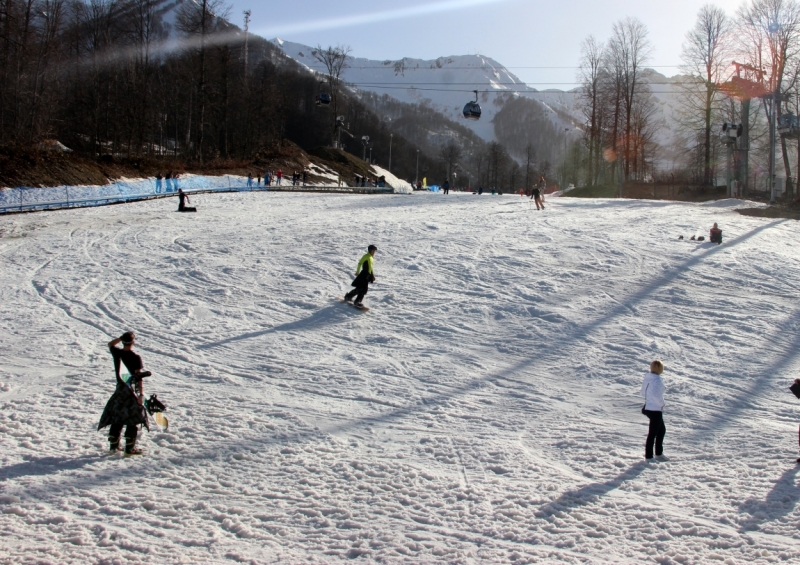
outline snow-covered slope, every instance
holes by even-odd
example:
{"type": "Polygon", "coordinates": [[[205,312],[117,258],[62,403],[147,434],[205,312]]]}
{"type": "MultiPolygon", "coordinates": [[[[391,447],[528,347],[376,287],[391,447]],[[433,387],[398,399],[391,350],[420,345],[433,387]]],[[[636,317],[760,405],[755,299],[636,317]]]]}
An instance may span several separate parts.
{"type": "Polygon", "coordinates": [[[176,214],[173,200],[0,217],[0,563],[353,563],[541,563],[784,564],[800,562],[800,466],[795,465],[800,404],[786,388],[800,372],[799,222],[738,216],[732,200],[710,204],[549,198],[544,213],[520,197],[418,194],[380,197],[259,193],[192,196],[198,214],[176,214]],[[106,456],[105,435],[94,427],[115,385],[106,342],[133,328],[146,366],[154,372],[144,386],[169,406],[170,431],[142,433],[143,458],[106,456]],[[647,465],[642,460],[646,425],[638,393],[643,373],[656,356],[666,362],[666,462],[647,465]],[[369,243],[377,244],[376,281],[365,299],[372,311],[363,314],[339,301],[369,243]],[[722,246],[687,241],[717,221],[725,231],[722,246]]]}

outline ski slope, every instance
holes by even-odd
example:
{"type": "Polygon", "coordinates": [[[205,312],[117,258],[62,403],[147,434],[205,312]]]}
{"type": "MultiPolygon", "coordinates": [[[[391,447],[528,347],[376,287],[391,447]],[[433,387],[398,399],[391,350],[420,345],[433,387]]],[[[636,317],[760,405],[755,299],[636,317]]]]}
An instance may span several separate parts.
{"type": "Polygon", "coordinates": [[[377,196],[258,193],[195,195],[198,214],[174,214],[174,202],[165,201],[0,217],[0,563],[346,563],[632,563],[797,563],[800,559],[800,479],[796,463],[800,404],[786,388],[800,373],[800,223],[738,216],[734,199],[705,205],[670,202],[549,198],[542,213],[518,196],[424,194],[377,196]],[[144,385],[169,407],[170,430],[141,432],[142,458],[108,456],[104,434],[94,428],[115,385],[107,341],[130,329],[137,332],[137,350],[153,375],[144,385]],[[665,463],[643,463],[646,422],[638,393],[643,374],[654,357],[666,363],[665,463]],[[357,261],[371,242],[379,246],[365,314],[339,302],[349,285],[357,261]],[[717,221],[725,232],[723,246],[687,241],[717,221]]]}

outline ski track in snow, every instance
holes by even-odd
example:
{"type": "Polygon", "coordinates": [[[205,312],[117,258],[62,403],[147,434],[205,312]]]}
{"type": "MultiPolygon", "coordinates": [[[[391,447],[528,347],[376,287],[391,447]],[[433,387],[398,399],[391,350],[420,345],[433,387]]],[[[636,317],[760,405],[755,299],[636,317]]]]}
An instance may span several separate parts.
{"type": "Polygon", "coordinates": [[[731,201],[709,205],[649,201],[549,199],[546,212],[533,211],[527,198],[467,195],[364,196],[238,193],[196,196],[199,214],[178,214],[164,201],[0,217],[0,292],[0,563],[334,563],[351,561],[383,563],[787,563],[800,560],[800,480],[795,462],[800,406],[786,388],[800,371],[800,223],[738,216],[731,201]],[[144,384],[169,406],[170,430],[141,432],[144,458],[106,456],[105,434],[94,429],[114,385],[113,364],[105,343],[128,329],[136,330],[139,354],[154,375],[144,384]],[[642,454],[647,425],[637,393],[650,360],[659,357],[666,363],[666,462],[646,465],[642,454]],[[368,243],[377,244],[376,275],[362,314],[339,302],[368,243]],[[724,245],[689,242],[716,221],[725,229],[724,245]]]}

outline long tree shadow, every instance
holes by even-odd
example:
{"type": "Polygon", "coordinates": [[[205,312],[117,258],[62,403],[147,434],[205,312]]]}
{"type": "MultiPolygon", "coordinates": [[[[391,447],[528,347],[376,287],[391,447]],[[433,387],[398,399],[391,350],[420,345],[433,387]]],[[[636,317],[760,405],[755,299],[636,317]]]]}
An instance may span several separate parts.
{"type": "Polygon", "coordinates": [[[739,512],[749,514],[748,518],[744,519],[740,527],[740,532],[758,530],[761,523],[777,520],[792,512],[800,499],[800,484],[797,480],[797,476],[800,466],[794,466],[784,472],[763,501],[751,498],[743,502],[739,507],[739,512]]]}
{"type": "MultiPolygon", "coordinates": [[[[619,316],[630,311],[631,307],[642,301],[660,287],[673,281],[703,259],[718,252],[721,246],[715,245],[707,251],[696,254],[672,270],[645,285],[629,297],[621,300],[610,311],[583,325],[578,327],[570,334],[559,341],[554,354],[562,358],[568,356],[570,347],[583,344],[590,334],[619,316]]],[[[449,391],[424,398],[420,404],[403,407],[375,417],[364,419],[374,422],[387,422],[392,423],[411,414],[449,401],[454,398],[467,395],[483,386],[486,382],[509,377],[536,363],[536,358],[522,360],[492,374],[476,377],[449,391]]],[[[725,244],[727,249],[742,243],[764,231],[787,221],[782,219],[759,227],[725,244]]],[[[355,425],[355,422],[348,422],[329,428],[328,432],[342,431],[355,425]]],[[[789,352],[789,356],[779,364],[784,365],[800,352],[800,346],[789,352]]],[[[763,380],[769,377],[770,373],[765,373],[763,377],[757,381],[751,389],[760,387],[763,380]]],[[[800,334],[794,342],[800,343],[800,334]]],[[[722,413],[718,418],[725,418],[722,413]]]]}
{"type": "Polygon", "coordinates": [[[198,346],[199,349],[208,349],[234,342],[251,339],[272,333],[307,330],[325,326],[337,324],[347,320],[352,317],[353,312],[346,310],[346,305],[341,304],[337,304],[322,308],[306,318],[286,323],[270,328],[254,332],[250,332],[236,336],[198,346]]]}
{"type": "MultiPolygon", "coordinates": [[[[756,398],[765,391],[770,390],[770,382],[778,375],[787,373],[789,369],[800,356],[800,333],[795,332],[794,327],[800,317],[800,311],[796,311],[794,315],[789,317],[776,329],[775,336],[786,336],[793,335],[793,340],[785,347],[786,354],[776,359],[770,366],[766,367],[752,380],[747,381],[747,386],[737,390],[732,387],[728,387],[728,393],[733,392],[726,399],[726,405],[720,408],[712,418],[702,427],[696,428],[689,438],[693,440],[702,437],[708,436],[709,431],[716,432],[724,429],[736,421],[744,410],[751,407],[756,398]]],[[[767,340],[774,345],[774,339],[767,340]]]]}
{"type": "Polygon", "coordinates": [[[536,512],[537,516],[548,516],[559,512],[594,503],[600,498],[617,488],[625,482],[632,480],[641,474],[648,464],[644,460],[636,463],[617,476],[601,483],[592,483],[575,490],[570,490],[563,493],[559,498],[544,505],[536,512]]]}

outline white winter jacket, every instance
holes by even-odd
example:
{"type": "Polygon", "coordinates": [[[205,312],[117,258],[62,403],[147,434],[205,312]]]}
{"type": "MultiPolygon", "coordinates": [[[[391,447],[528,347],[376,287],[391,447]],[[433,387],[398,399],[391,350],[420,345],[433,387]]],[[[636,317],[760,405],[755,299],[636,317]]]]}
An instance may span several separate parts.
{"type": "Polygon", "coordinates": [[[645,374],[640,394],[646,399],[645,410],[658,411],[663,411],[665,387],[660,375],[649,372],[645,374]]]}

